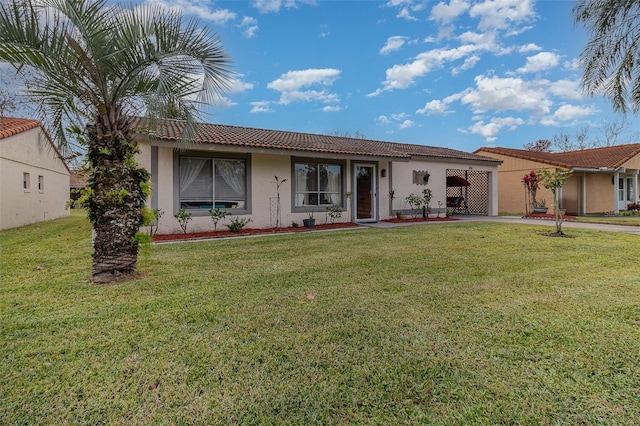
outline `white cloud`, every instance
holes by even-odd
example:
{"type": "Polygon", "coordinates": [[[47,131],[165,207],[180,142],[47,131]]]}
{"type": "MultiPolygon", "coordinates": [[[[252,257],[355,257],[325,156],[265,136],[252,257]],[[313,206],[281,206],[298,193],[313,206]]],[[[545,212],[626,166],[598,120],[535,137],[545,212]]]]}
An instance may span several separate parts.
{"type": "Polygon", "coordinates": [[[565,79],[552,82],[545,80],[541,80],[541,83],[545,84],[548,88],[549,93],[554,95],[565,99],[578,100],[583,99],[583,93],[579,81],[575,80],[563,80],[565,79]]]}
{"type": "Polygon", "coordinates": [[[242,20],[238,27],[243,29],[243,33],[246,38],[251,38],[255,35],[259,28],[258,26],[258,22],[254,17],[245,16],[242,20]]]}
{"type": "Polygon", "coordinates": [[[382,91],[388,91],[398,89],[405,89],[413,85],[416,78],[424,76],[432,70],[437,68],[441,68],[445,63],[456,60],[468,55],[470,51],[476,49],[472,46],[463,46],[459,48],[449,49],[435,49],[418,55],[413,62],[402,65],[395,65],[391,68],[386,70],[386,79],[383,83],[383,89],[377,91],[367,96],[375,96],[382,91]]]}
{"type": "Polygon", "coordinates": [[[448,5],[442,1],[432,8],[431,13],[431,19],[435,20],[442,23],[448,23],[452,21],[459,16],[468,10],[470,6],[470,2],[463,0],[450,0],[448,5]]]}
{"type": "Polygon", "coordinates": [[[281,0],[252,0],[251,5],[255,8],[261,13],[267,13],[278,12],[280,9],[282,4],[281,0]]]}
{"type": "Polygon", "coordinates": [[[316,4],[316,0],[286,0],[283,5],[282,0],[252,0],[251,5],[255,8],[262,14],[279,12],[282,6],[288,9],[294,8],[298,8],[300,3],[314,5],[312,4],[316,4]]]}
{"type": "Polygon", "coordinates": [[[548,52],[541,52],[533,56],[528,57],[526,61],[526,65],[523,67],[516,70],[521,73],[527,73],[550,70],[558,65],[560,60],[560,56],[554,53],[548,52]]]}
{"type": "Polygon", "coordinates": [[[409,115],[403,112],[401,113],[394,113],[389,116],[383,115],[377,116],[376,120],[378,123],[387,125],[392,124],[396,124],[399,129],[405,129],[410,128],[415,126],[416,124],[415,122],[409,119],[409,115]]]}
{"type": "Polygon", "coordinates": [[[535,115],[541,115],[548,114],[553,103],[549,98],[544,87],[540,87],[534,82],[528,82],[518,78],[487,77],[482,75],[475,78],[476,85],[476,89],[467,89],[460,99],[463,104],[468,104],[476,114],[488,111],[505,111],[509,110],[520,111],[530,111],[535,115]]]}
{"type": "Polygon", "coordinates": [[[147,0],[147,4],[157,4],[169,9],[178,10],[185,14],[190,14],[195,15],[202,19],[214,22],[217,25],[223,26],[228,22],[236,19],[238,15],[226,9],[212,10],[197,1],[179,0],[173,0],[169,1],[161,0],[147,0]]]}
{"type": "Polygon", "coordinates": [[[460,66],[458,67],[454,67],[452,70],[452,75],[456,75],[463,71],[473,68],[477,63],[480,59],[480,57],[476,55],[475,55],[465,59],[464,63],[460,66]]]}
{"type": "Polygon", "coordinates": [[[280,91],[291,91],[315,84],[330,85],[339,77],[341,71],[336,69],[308,69],[304,70],[290,71],[280,76],[281,77],[267,84],[267,87],[280,91]]]}
{"type": "Polygon", "coordinates": [[[237,103],[224,96],[220,95],[215,95],[212,101],[213,106],[219,109],[227,109],[233,106],[237,105],[237,103]]]}
{"type": "Polygon", "coordinates": [[[412,16],[408,8],[405,7],[400,10],[400,12],[395,16],[398,18],[400,18],[411,21],[418,21],[418,19],[416,17],[412,16]]]}
{"type": "Polygon", "coordinates": [[[396,113],[398,114],[393,114],[392,113],[391,118],[397,121],[400,121],[404,119],[409,116],[405,113],[396,113]]]}
{"type": "Polygon", "coordinates": [[[561,106],[554,112],[553,117],[560,121],[569,121],[590,116],[595,114],[599,112],[597,108],[593,106],[579,106],[566,104],[561,106]]]}
{"type": "Polygon", "coordinates": [[[425,6],[422,0],[390,0],[383,6],[389,7],[393,7],[401,9],[395,17],[413,21],[419,20],[413,16],[411,12],[418,12],[424,10],[425,6]]]}
{"type": "Polygon", "coordinates": [[[533,7],[534,0],[486,0],[474,4],[469,11],[469,15],[473,18],[477,18],[480,20],[478,27],[481,31],[502,30],[506,30],[515,25],[521,24],[532,20],[536,17],[533,7]]]}
{"type": "Polygon", "coordinates": [[[574,71],[579,70],[581,67],[579,59],[575,58],[573,60],[564,62],[563,65],[566,69],[574,71]]]}
{"type": "Polygon", "coordinates": [[[510,131],[516,130],[521,125],[525,123],[521,118],[507,117],[496,117],[491,119],[488,123],[481,121],[475,123],[471,126],[467,128],[465,132],[479,135],[485,138],[487,142],[494,142],[498,133],[505,128],[510,131]]]}
{"type": "Polygon", "coordinates": [[[299,4],[301,3],[303,4],[314,5],[316,4],[316,0],[286,0],[285,5],[285,7],[289,9],[294,8],[296,9],[299,8],[299,4]]]}
{"type": "Polygon", "coordinates": [[[340,77],[341,71],[336,69],[310,69],[306,70],[289,71],[267,85],[268,88],[281,92],[280,103],[285,105],[294,102],[300,102],[319,101],[325,103],[335,103],[340,101],[338,95],[322,90],[301,90],[301,89],[319,85],[326,87],[332,85],[335,80],[340,77]]]}
{"type": "Polygon", "coordinates": [[[426,103],[424,107],[416,111],[417,114],[436,115],[444,115],[449,114],[453,112],[448,109],[450,103],[440,100],[433,100],[426,103]]]}
{"type": "Polygon", "coordinates": [[[326,106],[322,108],[323,113],[324,112],[338,112],[342,110],[343,108],[339,106],[326,106]]]}
{"type": "Polygon", "coordinates": [[[241,93],[245,91],[250,90],[254,88],[254,84],[241,81],[240,78],[244,76],[243,74],[236,74],[234,79],[231,80],[226,91],[228,93],[241,93]]]}
{"type": "Polygon", "coordinates": [[[379,53],[385,55],[394,51],[399,50],[405,43],[408,37],[402,36],[393,36],[388,38],[386,43],[384,47],[380,49],[379,53]]]}
{"type": "Polygon", "coordinates": [[[543,49],[542,48],[534,43],[528,43],[530,44],[520,46],[518,49],[518,52],[523,53],[527,53],[535,51],[539,51],[543,49]]]}
{"type": "Polygon", "coordinates": [[[413,127],[416,124],[412,121],[407,119],[408,120],[403,121],[400,125],[400,129],[404,129],[413,127]]]}
{"type": "Polygon", "coordinates": [[[384,5],[388,7],[405,6],[411,5],[413,2],[413,0],[390,0],[384,5]]]}
{"type": "Polygon", "coordinates": [[[270,106],[270,102],[266,101],[257,101],[255,102],[251,102],[252,108],[250,112],[251,113],[273,112],[274,110],[269,107],[270,106]]]}

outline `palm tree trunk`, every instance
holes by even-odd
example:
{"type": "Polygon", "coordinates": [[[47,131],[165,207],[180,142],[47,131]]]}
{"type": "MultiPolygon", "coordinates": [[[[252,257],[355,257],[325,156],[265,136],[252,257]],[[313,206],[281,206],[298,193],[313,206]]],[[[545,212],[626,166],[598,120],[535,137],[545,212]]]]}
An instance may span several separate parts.
{"type": "Polygon", "coordinates": [[[115,281],[135,271],[138,254],[138,243],[134,238],[142,223],[142,210],[147,196],[142,187],[149,177],[148,172],[136,164],[135,155],[138,151],[137,143],[134,138],[129,119],[121,114],[119,109],[114,109],[111,113],[99,116],[93,125],[88,126],[88,156],[92,172],[90,178],[89,186],[92,191],[89,203],[89,218],[93,224],[94,238],[93,243],[94,249],[92,271],[92,281],[98,283],[106,283],[115,281]]]}

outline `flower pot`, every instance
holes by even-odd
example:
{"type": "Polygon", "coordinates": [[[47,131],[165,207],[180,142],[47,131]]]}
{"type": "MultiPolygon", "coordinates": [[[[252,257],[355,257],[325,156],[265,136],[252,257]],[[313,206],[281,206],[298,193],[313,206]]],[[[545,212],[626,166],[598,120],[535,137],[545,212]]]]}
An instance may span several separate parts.
{"type": "Polygon", "coordinates": [[[309,219],[303,219],[303,226],[306,227],[314,227],[315,225],[315,218],[311,218],[309,219]]]}
{"type": "Polygon", "coordinates": [[[405,220],[409,218],[409,215],[405,213],[401,213],[399,212],[395,215],[397,215],[397,218],[401,220],[405,220]]]}

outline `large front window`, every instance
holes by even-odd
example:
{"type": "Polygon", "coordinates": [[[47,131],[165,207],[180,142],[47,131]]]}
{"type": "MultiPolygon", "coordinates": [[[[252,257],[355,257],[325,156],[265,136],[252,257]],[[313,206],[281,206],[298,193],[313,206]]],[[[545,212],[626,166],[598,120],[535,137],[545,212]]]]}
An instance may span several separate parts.
{"type": "Polygon", "coordinates": [[[294,162],[295,190],[295,207],[316,206],[341,205],[343,197],[343,165],[334,163],[306,162],[294,162]]]}
{"type": "Polygon", "coordinates": [[[198,157],[180,157],[179,164],[180,183],[179,192],[181,209],[210,209],[214,208],[237,209],[246,209],[246,161],[241,159],[204,158],[198,157]]]}

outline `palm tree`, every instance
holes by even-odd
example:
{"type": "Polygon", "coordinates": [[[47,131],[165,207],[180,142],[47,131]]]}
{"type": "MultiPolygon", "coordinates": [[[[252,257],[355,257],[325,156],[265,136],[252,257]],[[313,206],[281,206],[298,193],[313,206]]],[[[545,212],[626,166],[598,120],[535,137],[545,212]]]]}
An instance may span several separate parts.
{"type": "Polygon", "coordinates": [[[37,74],[31,92],[47,119],[47,124],[63,149],[71,145],[64,128],[75,128],[85,148],[90,172],[88,202],[88,215],[94,230],[92,277],[94,282],[110,282],[135,270],[138,256],[138,243],[135,237],[142,223],[143,211],[149,190],[149,173],[134,160],[139,148],[136,140],[135,115],[145,114],[150,118],[164,118],[178,109],[188,122],[185,138],[193,137],[195,102],[209,102],[225,88],[231,76],[230,61],[218,38],[206,28],[200,28],[197,19],[185,20],[180,13],[155,6],[107,6],[105,0],[3,0],[0,5],[0,60],[11,63],[18,68],[25,66],[35,70],[37,74]],[[79,119],[81,125],[70,126],[79,119]]]}
{"type": "Polygon", "coordinates": [[[637,54],[640,47],[640,0],[578,0],[573,9],[576,22],[584,25],[590,37],[580,57],[584,71],[582,82],[584,89],[591,95],[602,93],[612,101],[614,110],[625,113],[630,107],[635,112],[640,111],[640,63],[637,59],[637,54]]]}

